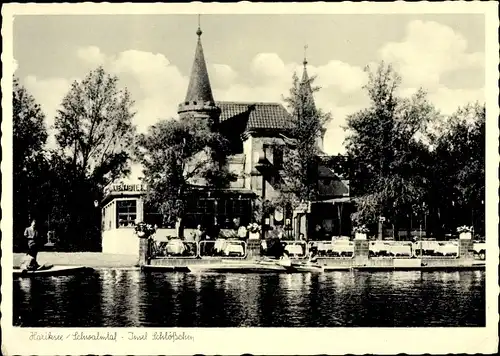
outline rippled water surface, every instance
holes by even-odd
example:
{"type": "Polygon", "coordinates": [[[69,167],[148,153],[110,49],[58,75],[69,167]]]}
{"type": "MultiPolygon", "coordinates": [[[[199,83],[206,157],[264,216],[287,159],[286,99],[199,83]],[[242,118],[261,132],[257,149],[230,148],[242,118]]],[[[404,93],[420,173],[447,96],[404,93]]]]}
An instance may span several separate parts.
{"type": "Polygon", "coordinates": [[[66,327],[87,326],[91,327],[108,326],[122,327],[133,326],[229,327],[244,326],[279,327],[362,326],[485,326],[485,271],[443,272],[332,272],[321,274],[205,274],[173,273],[145,273],[135,270],[118,270],[106,269],[85,275],[14,280],[14,324],[25,326],[62,326],[66,327]]]}

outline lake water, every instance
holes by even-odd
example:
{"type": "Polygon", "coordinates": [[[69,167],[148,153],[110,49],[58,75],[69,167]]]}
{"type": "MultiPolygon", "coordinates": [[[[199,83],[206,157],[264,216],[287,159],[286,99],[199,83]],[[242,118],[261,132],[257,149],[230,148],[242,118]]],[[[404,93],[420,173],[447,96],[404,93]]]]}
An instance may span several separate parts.
{"type": "Polygon", "coordinates": [[[14,280],[14,325],[40,327],[99,327],[103,326],[124,327],[146,326],[151,327],[232,327],[243,326],[276,327],[324,327],[344,326],[348,327],[435,326],[485,326],[485,271],[437,272],[333,272],[321,274],[235,274],[147,273],[136,270],[122,270],[104,269],[85,275],[14,280]]]}

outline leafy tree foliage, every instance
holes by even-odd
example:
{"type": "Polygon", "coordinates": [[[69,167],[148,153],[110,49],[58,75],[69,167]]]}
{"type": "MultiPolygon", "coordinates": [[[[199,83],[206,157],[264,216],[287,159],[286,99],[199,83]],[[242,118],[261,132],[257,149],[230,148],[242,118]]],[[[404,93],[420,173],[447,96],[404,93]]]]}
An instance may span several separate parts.
{"type": "Polygon", "coordinates": [[[132,110],[133,102],[127,90],[119,89],[117,77],[107,74],[102,67],[92,71],[81,81],[75,81],[67,94],[63,99],[55,120],[55,127],[58,150],[52,154],[51,166],[58,169],[52,173],[52,189],[56,192],[54,198],[54,223],[59,225],[59,235],[70,249],[97,249],[100,241],[100,210],[94,206],[94,202],[102,199],[103,189],[107,184],[130,171],[128,165],[132,155],[135,129],[131,121],[134,114],[132,110]]]}
{"type": "Polygon", "coordinates": [[[47,183],[46,175],[48,168],[47,160],[43,149],[47,139],[47,130],[45,124],[45,116],[32,95],[20,84],[18,79],[14,77],[13,84],[13,188],[14,204],[13,208],[14,216],[14,243],[16,247],[21,244],[23,229],[29,225],[29,219],[39,218],[38,212],[43,210],[43,200],[41,196],[42,189],[47,183]]]}
{"type": "Polygon", "coordinates": [[[140,135],[138,141],[138,154],[142,163],[145,180],[148,186],[147,202],[161,211],[163,215],[169,218],[175,218],[179,224],[179,236],[183,236],[183,224],[182,220],[186,211],[186,197],[194,186],[206,186],[214,188],[222,188],[227,186],[234,176],[227,171],[226,158],[229,151],[227,139],[211,128],[207,121],[192,117],[187,117],[180,120],[164,120],[150,127],[148,133],[140,135]]]}
{"type": "Polygon", "coordinates": [[[315,201],[318,197],[318,173],[319,155],[322,154],[318,145],[318,141],[324,133],[324,126],[331,118],[329,114],[324,113],[315,106],[313,95],[319,88],[313,86],[315,77],[306,77],[301,80],[294,74],[293,83],[288,96],[285,100],[292,118],[289,133],[290,139],[285,141],[283,160],[283,166],[286,179],[286,186],[278,199],[281,201],[290,202],[294,205],[301,201],[315,201]]]}
{"type": "Polygon", "coordinates": [[[432,170],[434,186],[432,192],[433,203],[438,210],[439,225],[448,229],[459,224],[473,225],[479,234],[484,234],[484,219],[485,213],[484,209],[485,189],[485,119],[486,115],[485,106],[476,103],[466,105],[458,109],[446,122],[444,126],[432,138],[434,166],[432,170]]]}
{"type": "Polygon", "coordinates": [[[425,193],[430,183],[424,172],[428,161],[426,145],[417,137],[427,123],[438,114],[427,100],[425,92],[420,90],[410,98],[401,98],[396,94],[401,79],[391,66],[382,62],[375,71],[367,68],[369,81],[365,87],[371,102],[371,106],[348,117],[347,124],[349,135],[346,140],[347,151],[353,164],[351,180],[351,195],[356,197],[357,212],[353,216],[353,220],[359,224],[373,223],[380,216],[386,216],[396,223],[409,212],[425,200],[425,193]]]}
{"type": "Polygon", "coordinates": [[[107,74],[101,66],[95,70],[90,72],[81,82],[74,82],[70,90],[63,100],[55,120],[56,138],[59,146],[64,154],[74,165],[75,173],[104,185],[120,175],[126,170],[128,160],[132,152],[131,148],[134,138],[135,129],[131,121],[134,115],[132,110],[133,102],[128,91],[118,89],[118,77],[107,74]]]}

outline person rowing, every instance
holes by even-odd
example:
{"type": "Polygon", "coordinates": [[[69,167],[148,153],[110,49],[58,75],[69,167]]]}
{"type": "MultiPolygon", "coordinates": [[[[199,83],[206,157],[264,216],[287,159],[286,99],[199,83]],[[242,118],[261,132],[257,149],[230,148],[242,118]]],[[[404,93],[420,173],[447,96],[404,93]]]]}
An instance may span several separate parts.
{"type": "Polygon", "coordinates": [[[27,248],[25,257],[22,262],[20,268],[23,272],[26,271],[35,271],[37,270],[51,268],[53,265],[41,265],[37,262],[38,250],[38,232],[36,229],[36,220],[32,220],[31,225],[25,229],[24,234],[27,244],[27,248]]]}
{"type": "Polygon", "coordinates": [[[37,243],[38,233],[36,229],[36,221],[32,219],[30,226],[26,228],[24,232],[24,236],[26,239],[26,246],[27,246],[25,258],[21,264],[21,269],[28,271],[37,270],[40,266],[37,261],[38,249],[37,243]]]}

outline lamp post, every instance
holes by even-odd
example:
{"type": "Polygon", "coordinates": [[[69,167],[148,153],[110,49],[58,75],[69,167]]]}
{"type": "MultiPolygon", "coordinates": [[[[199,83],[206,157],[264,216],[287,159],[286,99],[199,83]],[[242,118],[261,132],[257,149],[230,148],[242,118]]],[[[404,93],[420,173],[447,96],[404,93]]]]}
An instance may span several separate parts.
{"type": "Polygon", "coordinates": [[[258,156],[255,163],[255,169],[261,174],[262,178],[262,193],[261,197],[262,201],[262,207],[261,228],[261,238],[265,240],[266,232],[266,225],[265,203],[266,195],[266,170],[268,166],[267,156],[266,151],[268,146],[264,144],[262,148],[262,151],[258,153],[258,156]]]}
{"type": "MultiPolygon", "coordinates": [[[[420,229],[419,233],[420,245],[420,257],[424,256],[423,255],[422,241],[422,217],[420,217],[419,222],[420,229]]],[[[422,205],[424,216],[424,221],[425,227],[427,230],[426,221],[426,205],[424,201],[422,204],[422,205]]]]}

